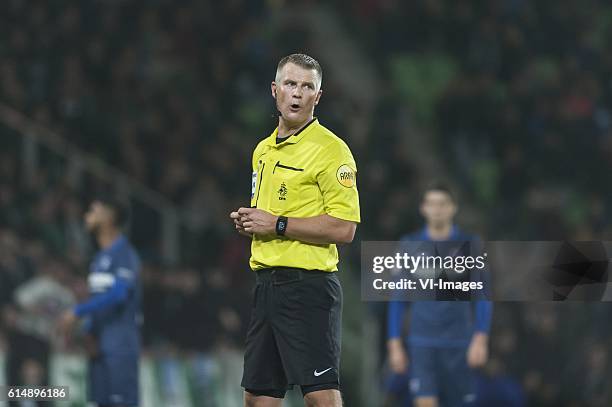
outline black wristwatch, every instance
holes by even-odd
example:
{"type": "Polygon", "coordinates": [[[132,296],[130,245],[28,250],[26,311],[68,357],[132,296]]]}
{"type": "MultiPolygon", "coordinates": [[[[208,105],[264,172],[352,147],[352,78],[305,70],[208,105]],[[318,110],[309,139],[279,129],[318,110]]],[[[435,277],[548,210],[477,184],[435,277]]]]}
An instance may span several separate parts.
{"type": "Polygon", "coordinates": [[[279,216],[276,223],[276,234],[279,236],[284,236],[286,231],[288,222],[288,218],[285,216],[279,216]]]}

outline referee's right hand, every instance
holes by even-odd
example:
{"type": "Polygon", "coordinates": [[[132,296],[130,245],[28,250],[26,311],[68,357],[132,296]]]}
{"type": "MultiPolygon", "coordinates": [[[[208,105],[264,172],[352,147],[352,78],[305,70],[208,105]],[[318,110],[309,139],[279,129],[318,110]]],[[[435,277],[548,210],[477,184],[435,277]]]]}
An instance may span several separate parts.
{"type": "Polygon", "coordinates": [[[244,228],[243,224],[244,220],[241,216],[237,211],[234,211],[230,213],[230,218],[233,219],[235,226],[236,230],[242,235],[249,237],[252,237],[252,233],[250,233],[244,230],[244,228]]]}
{"type": "Polygon", "coordinates": [[[393,338],[388,341],[389,364],[392,371],[397,374],[401,374],[405,372],[408,366],[408,358],[400,338],[393,338]]]}

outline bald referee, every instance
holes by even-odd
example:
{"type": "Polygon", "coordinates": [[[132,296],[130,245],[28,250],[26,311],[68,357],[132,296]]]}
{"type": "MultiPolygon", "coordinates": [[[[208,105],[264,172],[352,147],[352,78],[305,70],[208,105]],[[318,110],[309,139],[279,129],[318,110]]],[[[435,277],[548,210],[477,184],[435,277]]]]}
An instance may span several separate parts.
{"type": "Polygon", "coordinates": [[[238,232],[252,237],[250,266],[257,274],[252,316],[247,336],[242,385],[245,390],[245,407],[279,407],[287,389],[299,384],[306,404],[310,407],[340,407],[342,403],[339,387],[339,372],[341,333],[342,290],[336,274],[338,261],[337,244],[351,243],[360,219],[358,194],[356,186],[356,163],[346,143],[318,122],[313,115],[321,96],[322,69],[316,60],[304,54],[292,54],[280,60],[271,89],[279,115],[278,127],[255,148],[252,161],[253,172],[250,208],[240,208],[230,215],[238,232]]]}

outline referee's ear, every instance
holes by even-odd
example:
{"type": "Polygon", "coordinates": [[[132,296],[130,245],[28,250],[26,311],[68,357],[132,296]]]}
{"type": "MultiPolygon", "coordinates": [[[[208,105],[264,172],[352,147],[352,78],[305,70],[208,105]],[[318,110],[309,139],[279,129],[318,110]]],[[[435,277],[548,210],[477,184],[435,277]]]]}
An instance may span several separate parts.
{"type": "Polygon", "coordinates": [[[275,100],[276,99],[277,93],[277,86],[274,80],[273,82],[272,80],[271,85],[271,90],[272,96],[275,100]]]}
{"type": "Polygon", "coordinates": [[[318,105],[320,99],[323,92],[322,88],[321,90],[320,88],[317,93],[317,94],[314,104],[315,106],[318,105]]]}

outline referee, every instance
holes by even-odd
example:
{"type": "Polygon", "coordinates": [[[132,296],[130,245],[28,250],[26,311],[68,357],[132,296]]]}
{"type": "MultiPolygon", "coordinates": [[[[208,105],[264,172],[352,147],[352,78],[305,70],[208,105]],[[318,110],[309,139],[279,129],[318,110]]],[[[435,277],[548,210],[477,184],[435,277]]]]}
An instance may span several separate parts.
{"type": "Polygon", "coordinates": [[[356,163],[346,143],[318,122],[313,113],[321,97],[322,69],[316,60],[304,54],[292,54],[280,60],[271,89],[279,115],[278,127],[255,148],[252,161],[252,186],[250,207],[230,213],[237,231],[252,238],[250,266],[257,274],[251,321],[247,335],[242,386],[245,390],[245,407],[279,407],[287,389],[299,384],[306,404],[310,407],[340,407],[342,403],[339,387],[339,372],[341,332],[342,290],[336,275],[338,259],[337,244],[351,243],[360,218],[358,194],[356,186],[356,163]]]}

